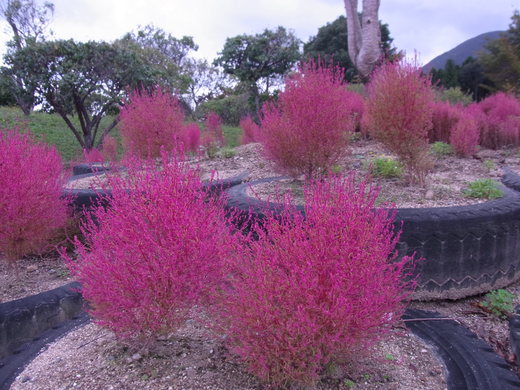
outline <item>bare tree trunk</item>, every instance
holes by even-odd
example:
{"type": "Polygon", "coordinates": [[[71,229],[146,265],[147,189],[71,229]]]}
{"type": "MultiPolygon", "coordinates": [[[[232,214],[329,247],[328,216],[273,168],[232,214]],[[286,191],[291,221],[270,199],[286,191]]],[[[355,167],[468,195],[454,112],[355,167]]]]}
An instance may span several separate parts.
{"type": "Polygon", "coordinates": [[[363,78],[367,79],[381,57],[382,53],[380,45],[381,39],[378,15],[378,11],[380,4],[380,0],[362,0],[362,8],[361,19],[357,13],[358,0],[344,0],[347,17],[348,47],[349,57],[363,78]]]}

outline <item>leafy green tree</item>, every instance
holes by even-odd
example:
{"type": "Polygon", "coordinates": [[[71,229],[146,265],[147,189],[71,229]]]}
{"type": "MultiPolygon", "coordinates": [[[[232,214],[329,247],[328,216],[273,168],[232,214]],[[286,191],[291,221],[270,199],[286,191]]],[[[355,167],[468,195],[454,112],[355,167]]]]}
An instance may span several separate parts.
{"type": "MultiPolygon", "coordinates": [[[[333,62],[335,64],[340,66],[345,69],[345,76],[348,81],[352,81],[360,76],[357,71],[349,56],[348,49],[348,37],[346,16],[342,15],[332,22],[320,27],[316,36],[310,38],[303,48],[304,56],[316,60],[320,58],[327,63],[333,62]]],[[[391,46],[393,40],[390,36],[390,32],[387,24],[380,23],[381,41],[381,46],[385,55],[391,58],[396,56],[396,49],[391,46]]]]}
{"type": "Polygon", "coordinates": [[[458,78],[462,91],[471,95],[474,101],[481,101],[489,95],[494,88],[493,82],[484,74],[484,66],[475,58],[470,56],[465,60],[460,68],[458,78]]]}
{"type": "Polygon", "coordinates": [[[229,84],[229,76],[220,71],[219,68],[207,62],[207,60],[192,59],[187,62],[186,69],[190,79],[186,96],[196,111],[200,104],[212,99],[216,98],[222,95],[229,84]]]}
{"type": "Polygon", "coordinates": [[[490,42],[486,47],[489,52],[483,54],[479,57],[479,61],[483,65],[485,75],[493,82],[497,89],[504,91],[518,94],[520,91],[520,13],[516,10],[511,18],[512,21],[507,31],[499,38],[490,42]]]}
{"type": "Polygon", "coordinates": [[[45,110],[58,113],[63,119],[83,148],[89,150],[93,148],[97,137],[100,133],[99,143],[117,123],[117,118],[100,132],[100,121],[107,113],[118,109],[127,90],[155,85],[160,75],[156,69],[149,67],[137,53],[122,45],[100,42],[76,42],[72,40],[59,40],[55,41],[39,42],[7,54],[5,60],[10,74],[25,80],[36,92],[36,103],[42,105],[45,110]],[[72,115],[77,115],[80,125],[79,129],[71,120],[72,115]]]}
{"type": "Polygon", "coordinates": [[[118,43],[134,51],[152,68],[160,69],[163,75],[162,80],[162,86],[182,94],[187,93],[191,82],[190,72],[188,68],[190,64],[188,56],[191,51],[196,51],[198,47],[191,36],[184,36],[179,39],[159,28],[152,25],[148,25],[139,29],[135,32],[127,33],[118,43]]]}
{"type": "Polygon", "coordinates": [[[263,85],[263,92],[268,92],[274,81],[287,73],[300,58],[300,41],[292,32],[288,32],[284,27],[279,26],[275,31],[266,29],[263,33],[254,35],[244,34],[227,39],[223,48],[214,64],[223,68],[225,73],[232,75],[248,86],[257,115],[260,109],[261,87],[263,85]]]}
{"type": "MultiPolygon", "coordinates": [[[[8,53],[12,53],[36,42],[43,41],[48,31],[48,26],[54,11],[54,6],[52,2],[46,1],[41,6],[37,4],[35,0],[4,0],[0,5],[0,15],[8,22],[13,34],[12,39],[8,44],[8,53]]],[[[13,96],[25,115],[29,115],[34,105],[34,90],[30,82],[4,70],[2,72],[2,91],[13,96]]]]}

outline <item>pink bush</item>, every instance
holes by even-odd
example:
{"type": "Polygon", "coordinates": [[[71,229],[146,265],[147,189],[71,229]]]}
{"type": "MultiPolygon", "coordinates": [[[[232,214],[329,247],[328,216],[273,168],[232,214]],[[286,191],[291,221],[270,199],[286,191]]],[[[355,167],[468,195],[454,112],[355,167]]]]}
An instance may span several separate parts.
{"type": "Polygon", "coordinates": [[[84,149],[83,151],[84,161],[87,163],[91,163],[102,162],[104,161],[104,157],[102,153],[99,149],[95,148],[94,149],[88,150],[84,149]]]}
{"type": "Polygon", "coordinates": [[[473,154],[477,151],[477,147],[479,143],[480,133],[478,123],[474,118],[471,111],[463,111],[460,115],[460,117],[457,123],[452,130],[449,141],[456,153],[463,157],[467,157],[473,154]]]}
{"type": "Polygon", "coordinates": [[[448,102],[439,101],[433,103],[432,112],[432,126],[428,134],[429,143],[438,142],[450,143],[450,137],[454,128],[457,124],[461,115],[461,106],[453,105],[448,102]]]}
{"type": "Polygon", "coordinates": [[[110,329],[121,339],[131,342],[146,342],[157,336],[169,334],[186,320],[187,313],[194,304],[203,305],[209,293],[221,279],[220,271],[222,259],[228,255],[233,242],[222,208],[217,200],[207,199],[197,172],[190,170],[177,161],[168,161],[163,152],[161,170],[156,169],[155,161],[129,164],[127,180],[111,176],[108,185],[112,191],[111,208],[98,207],[94,213],[95,223],[91,220],[83,230],[86,240],[86,245],[76,240],[77,260],[67,257],[69,268],[83,287],[83,295],[91,305],[89,310],[96,322],[110,329]]]}
{"type": "Polygon", "coordinates": [[[360,94],[353,91],[349,91],[350,93],[349,100],[349,104],[350,108],[354,121],[356,131],[361,131],[362,124],[361,124],[365,109],[365,101],[364,97],[360,94]]]}
{"type": "Polygon", "coordinates": [[[481,145],[488,148],[495,149],[505,146],[515,145],[516,146],[520,145],[520,101],[513,96],[500,92],[486,98],[477,105],[473,110],[480,109],[482,113],[479,123],[481,131],[481,145]]]}
{"type": "Polygon", "coordinates": [[[185,151],[195,153],[198,151],[200,143],[201,133],[200,127],[195,123],[192,122],[185,125],[183,130],[182,137],[184,145],[185,151]]]}
{"type": "Polygon", "coordinates": [[[205,148],[207,153],[209,157],[213,157],[215,154],[217,149],[224,145],[224,139],[221,120],[219,116],[215,113],[211,112],[207,115],[205,122],[205,130],[201,137],[201,145],[205,148]]]}
{"type": "Polygon", "coordinates": [[[42,143],[34,143],[29,134],[19,134],[17,130],[0,131],[0,252],[4,255],[8,262],[13,263],[24,255],[42,250],[48,241],[58,230],[64,226],[67,218],[67,201],[61,198],[64,181],[62,173],[63,168],[61,158],[54,147],[50,147],[42,143]]]}
{"type": "Polygon", "coordinates": [[[368,98],[366,106],[367,116],[367,122],[370,134],[383,143],[389,149],[396,154],[408,171],[409,181],[424,184],[425,177],[431,166],[428,156],[428,133],[432,126],[432,108],[434,97],[430,79],[421,76],[420,69],[411,63],[384,63],[373,75],[368,87],[368,98]]]}
{"type": "Polygon", "coordinates": [[[269,103],[263,106],[262,111],[260,141],[263,145],[266,157],[274,161],[281,170],[293,176],[304,174],[310,179],[328,171],[346,151],[349,135],[355,128],[354,112],[357,102],[352,92],[347,90],[343,81],[344,72],[338,68],[328,67],[320,63],[308,62],[301,65],[298,72],[286,79],[285,90],[280,93],[277,105],[269,103]]]}
{"type": "Polygon", "coordinates": [[[181,133],[183,128],[184,114],[177,98],[157,87],[151,94],[135,91],[130,95],[129,102],[121,108],[119,126],[126,155],[144,157],[158,157],[162,147],[169,151],[175,150],[179,146],[181,133]]]}
{"type": "Polygon", "coordinates": [[[248,115],[240,121],[239,125],[243,132],[241,140],[242,145],[249,143],[256,142],[259,135],[259,126],[254,122],[252,118],[248,115]]]}
{"type": "Polygon", "coordinates": [[[104,137],[101,152],[103,157],[103,161],[113,161],[111,162],[117,161],[118,157],[118,145],[117,140],[113,137],[108,135],[104,137]]]}
{"type": "Polygon", "coordinates": [[[231,259],[228,283],[217,309],[231,351],[242,359],[252,373],[275,386],[285,386],[294,381],[304,385],[313,385],[327,366],[346,363],[381,339],[402,314],[415,282],[402,282],[412,259],[407,257],[397,261],[394,249],[400,233],[394,233],[391,211],[374,208],[378,191],[363,182],[357,186],[354,176],[313,182],[305,191],[305,217],[295,211],[289,202],[279,218],[270,214],[259,233],[258,241],[250,240],[241,259],[231,259]]]}

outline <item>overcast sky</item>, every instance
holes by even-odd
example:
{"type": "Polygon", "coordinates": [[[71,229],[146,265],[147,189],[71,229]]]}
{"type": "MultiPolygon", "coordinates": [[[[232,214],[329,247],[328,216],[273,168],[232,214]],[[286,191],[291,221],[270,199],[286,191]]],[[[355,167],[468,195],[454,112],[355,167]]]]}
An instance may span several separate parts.
{"type": "MultiPolygon", "coordinates": [[[[262,32],[266,28],[273,29],[280,25],[290,29],[304,42],[317,33],[319,27],[345,13],[343,0],[193,0],[189,1],[171,0],[54,0],[55,14],[51,26],[57,38],[73,38],[80,41],[93,40],[115,40],[140,25],[154,24],[177,37],[192,35],[200,48],[194,56],[212,60],[222,48],[226,38],[241,34],[254,34],[262,32]]],[[[520,0],[381,0],[379,15],[381,21],[388,24],[395,46],[410,55],[417,51],[422,64],[468,39],[482,33],[495,30],[507,30],[514,9],[520,9],[520,0]]],[[[0,38],[0,51],[4,53],[6,41],[12,34],[3,22],[4,32],[0,38]]]]}

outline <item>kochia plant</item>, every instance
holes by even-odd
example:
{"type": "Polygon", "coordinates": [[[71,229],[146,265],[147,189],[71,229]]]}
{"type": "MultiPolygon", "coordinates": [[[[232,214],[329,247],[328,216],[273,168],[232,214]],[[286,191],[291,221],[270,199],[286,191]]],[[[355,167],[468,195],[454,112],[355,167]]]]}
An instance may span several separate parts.
{"type": "Polygon", "coordinates": [[[369,97],[366,104],[367,122],[369,129],[369,133],[382,142],[389,149],[397,155],[408,171],[410,181],[423,184],[426,176],[432,164],[429,158],[428,133],[432,126],[432,106],[434,95],[431,85],[430,79],[421,76],[420,69],[411,64],[404,62],[400,63],[385,63],[373,75],[368,88],[369,97]]]}
{"type": "Polygon", "coordinates": [[[201,132],[200,127],[195,123],[192,122],[185,125],[182,134],[182,138],[184,145],[184,151],[187,152],[197,153],[200,144],[201,132]]]}
{"type": "Polygon", "coordinates": [[[224,145],[224,139],[222,127],[222,122],[220,117],[216,113],[210,112],[207,116],[205,122],[205,130],[202,136],[201,142],[206,151],[208,157],[212,158],[215,156],[217,149],[224,145]]]}
{"type": "Polygon", "coordinates": [[[239,125],[242,130],[243,134],[241,140],[242,145],[249,143],[256,142],[259,135],[259,126],[254,122],[252,118],[248,115],[241,120],[239,125]]]}
{"type": "Polygon", "coordinates": [[[458,122],[452,129],[450,137],[450,143],[457,154],[463,157],[468,157],[477,151],[478,143],[479,145],[480,132],[477,120],[476,121],[471,112],[472,111],[464,110],[460,115],[458,122]]]}
{"type": "Polygon", "coordinates": [[[193,305],[203,305],[209,293],[221,279],[220,272],[222,259],[229,255],[233,240],[222,209],[217,200],[208,199],[196,171],[190,170],[176,160],[169,161],[163,152],[161,169],[157,169],[155,161],[150,161],[143,164],[134,163],[128,166],[128,179],[113,177],[108,181],[112,192],[109,208],[98,207],[94,213],[95,224],[92,219],[83,229],[87,244],[76,242],[76,249],[79,255],[77,260],[67,257],[69,268],[83,287],[83,296],[90,302],[90,313],[97,322],[113,331],[119,338],[132,342],[147,342],[159,335],[168,335],[182,324],[193,305]]]}
{"type": "Polygon", "coordinates": [[[346,151],[350,133],[354,131],[357,115],[358,99],[354,98],[355,93],[347,90],[343,81],[344,70],[309,61],[302,64],[297,72],[286,79],[285,90],[279,94],[278,104],[266,103],[262,109],[261,128],[259,140],[263,145],[267,157],[275,162],[282,171],[294,176],[303,174],[310,179],[326,173],[346,151]]]}
{"type": "Polygon", "coordinates": [[[463,107],[451,104],[448,102],[439,101],[441,102],[434,102],[432,109],[432,127],[428,133],[429,143],[440,142],[449,143],[453,128],[457,125],[463,107]]]}
{"type": "Polygon", "coordinates": [[[183,128],[184,114],[177,98],[157,87],[151,94],[144,92],[135,91],[130,95],[129,102],[121,108],[119,129],[121,133],[125,154],[132,156],[145,157],[158,157],[162,147],[169,151],[176,149],[182,142],[181,135],[183,128]]]}
{"type": "Polygon", "coordinates": [[[64,226],[67,218],[67,201],[61,198],[64,181],[62,174],[63,168],[61,159],[55,148],[39,143],[34,143],[29,133],[21,134],[16,130],[0,131],[0,252],[4,255],[8,262],[13,263],[25,255],[43,249],[47,242],[60,228],[64,226]]]}
{"type": "Polygon", "coordinates": [[[400,317],[414,282],[404,282],[403,276],[412,258],[407,257],[397,260],[394,250],[399,234],[394,232],[392,224],[393,214],[387,210],[374,208],[378,191],[362,182],[358,186],[353,175],[342,178],[336,176],[314,182],[305,189],[305,216],[300,215],[288,201],[281,215],[269,215],[258,232],[258,241],[250,240],[242,258],[228,262],[228,287],[223,290],[218,312],[231,351],[242,359],[252,373],[276,386],[283,386],[293,382],[312,386],[326,367],[347,362],[382,338],[400,317]]]}

